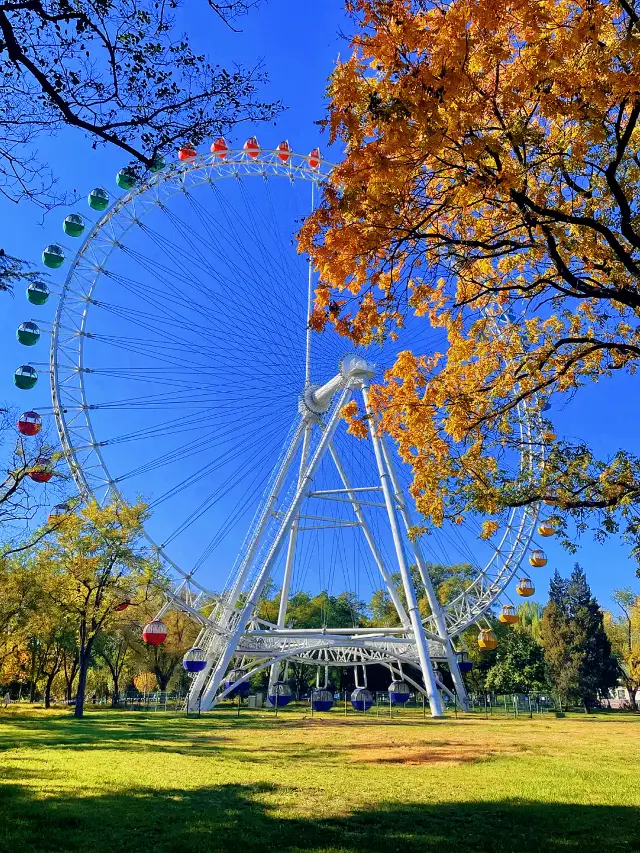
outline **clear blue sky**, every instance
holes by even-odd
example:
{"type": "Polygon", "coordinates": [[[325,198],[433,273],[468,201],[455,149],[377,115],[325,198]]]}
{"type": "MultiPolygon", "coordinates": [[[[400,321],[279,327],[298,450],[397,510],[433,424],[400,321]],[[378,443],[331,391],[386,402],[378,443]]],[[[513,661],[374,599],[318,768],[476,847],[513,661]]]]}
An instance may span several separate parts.
{"type": "MultiPolygon", "coordinates": [[[[282,100],[288,109],[278,120],[277,125],[240,129],[232,141],[240,143],[254,131],[266,147],[287,138],[294,149],[305,153],[318,144],[326,151],[327,142],[314,122],[324,117],[326,80],[340,51],[346,56],[347,45],[340,33],[348,28],[340,0],[325,0],[320,4],[273,0],[239,22],[243,32],[235,35],[218,24],[206,10],[206,4],[189,1],[180,12],[182,25],[190,32],[195,47],[225,66],[235,61],[249,66],[261,58],[270,77],[264,97],[282,100]]],[[[640,409],[633,378],[617,377],[585,390],[552,414],[559,433],[590,441],[598,453],[607,454],[622,446],[640,453],[637,431],[640,409]]],[[[551,542],[544,544],[551,560],[546,570],[531,570],[541,599],[545,599],[549,572],[556,568],[567,574],[576,558],[585,566],[591,586],[604,606],[609,605],[609,594],[615,586],[631,585],[639,589],[634,563],[627,557],[627,547],[614,539],[599,545],[586,535],[575,558],[551,542]]],[[[40,139],[40,149],[59,177],[60,186],[85,195],[93,186],[102,185],[115,190],[113,176],[125,159],[110,149],[94,151],[80,134],[66,132],[53,139],[40,139]]],[[[0,317],[4,377],[0,385],[0,398],[23,409],[44,404],[44,380],[31,396],[15,389],[11,380],[14,368],[25,361],[46,361],[45,343],[28,352],[15,341],[15,329],[23,319],[50,319],[54,306],[39,312],[27,303],[20,291],[13,298],[3,296],[0,317]]],[[[16,207],[0,199],[0,215],[5,225],[3,244],[7,252],[31,259],[37,267],[43,245],[62,238],[60,224],[65,211],[55,211],[42,221],[39,210],[25,202],[16,207]]],[[[201,551],[219,510],[191,528],[197,541],[180,547],[195,554],[201,551]]],[[[113,463],[129,469],[139,462],[129,445],[123,445],[113,463]]],[[[150,478],[137,480],[135,488],[145,495],[158,494],[161,486],[150,478]]],[[[108,395],[115,392],[115,377],[105,378],[101,393],[108,395]]],[[[224,572],[213,567],[207,580],[218,587],[224,572]]],[[[308,556],[306,565],[329,558],[320,553],[308,556]]],[[[111,422],[104,420],[103,428],[117,432],[116,415],[111,422]]],[[[219,552],[224,563],[231,557],[231,546],[219,552]]],[[[450,556],[462,560],[467,543],[450,556]]],[[[431,555],[434,560],[448,553],[445,546],[431,555]]],[[[117,364],[126,369],[132,365],[124,355],[117,364]]],[[[332,363],[333,349],[327,346],[327,364],[332,363]]],[[[109,331],[123,334],[124,326],[115,325],[109,331]]],[[[339,591],[340,579],[335,576],[333,592],[339,591]]],[[[139,428],[140,422],[131,421],[125,428],[139,428]]],[[[337,160],[340,151],[332,151],[328,156],[337,160]]],[[[198,500],[194,497],[192,507],[197,508],[198,500]]],[[[304,571],[298,582],[305,583],[304,571]]]]}

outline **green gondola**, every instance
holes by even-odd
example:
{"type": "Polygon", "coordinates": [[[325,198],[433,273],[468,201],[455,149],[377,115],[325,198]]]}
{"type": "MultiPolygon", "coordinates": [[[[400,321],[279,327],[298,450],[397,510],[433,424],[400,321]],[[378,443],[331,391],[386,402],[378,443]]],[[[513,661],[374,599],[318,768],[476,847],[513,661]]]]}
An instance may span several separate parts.
{"type": "Polygon", "coordinates": [[[48,287],[44,282],[38,281],[34,281],[27,287],[26,294],[28,300],[33,304],[38,305],[42,305],[48,300],[50,292],[48,287]]]}
{"type": "Polygon", "coordinates": [[[137,182],[137,179],[134,173],[128,168],[124,168],[117,173],[116,180],[117,185],[122,189],[129,190],[134,187],[137,182]]]}
{"type": "Polygon", "coordinates": [[[88,204],[92,209],[100,211],[106,209],[109,203],[109,196],[106,190],[98,187],[91,191],[88,197],[88,204]]]}
{"type": "Polygon", "coordinates": [[[63,225],[63,229],[66,234],[72,237],[79,237],[85,229],[85,224],[81,216],[75,213],[67,216],[64,221],[63,225]]]}
{"type": "Polygon", "coordinates": [[[38,377],[36,370],[32,367],[27,365],[23,365],[16,370],[14,376],[14,383],[19,389],[26,390],[32,389],[36,385],[38,377]]]}
{"type": "Polygon", "coordinates": [[[158,172],[165,168],[166,164],[165,160],[162,156],[158,154],[154,159],[153,163],[150,167],[150,172],[154,173],[158,172]]]}
{"type": "Polygon", "coordinates": [[[17,338],[20,343],[26,346],[32,346],[36,344],[40,337],[40,331],[38,327],[35,323],[27,321],[20,325],[17,330],[17,338]]]}
{"type": "Polygon", "coordinates": [[[64,253],[61,247],[55,244],[48,245],[43,253],[42,258],[44,264],[48,267],[55,269],[59,268],[64,262],[65,258],[64,253]]]}

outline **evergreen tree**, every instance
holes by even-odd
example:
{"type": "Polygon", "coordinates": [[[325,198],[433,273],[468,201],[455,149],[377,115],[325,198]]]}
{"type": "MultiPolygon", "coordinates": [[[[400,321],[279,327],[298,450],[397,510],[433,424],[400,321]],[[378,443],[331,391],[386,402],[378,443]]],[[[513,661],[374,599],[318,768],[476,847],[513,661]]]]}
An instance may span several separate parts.
{"type": "Polygon", "coordinates": [[[576,615],[576,622],[581,631],[584,651],[579,674],[580,694],[586,710],[596,705],[600,694],[607,695],[608,691],[617,684],[618,674],[617,662],[613,654],[611,644],[604,628],[604,615],[594,597],[585,605],[580,607],[576,615]]]}
{"type": "Polygon", "coordinates": [[[566,612],[568,607],[568,588],[569,582],[561,577],[557,569],[556,569],[550,581],[549,590],[549,601],[555,603],[562,612],[566,612]]]}
{"type": "Polygon", "coordinates": [[[563,579],[556,570],[550,582],[550,598],[543,615],[541,635],[545,653],[548,677],[561,700],[568,702],[580,700],[587,710],[597,703],[599,694],[605,693],[617,683],[617,668],[609,640],[604,629],[603,614],[589,587],[584,570],[576,563],[569,579],[563,579]]]}
{"type": "Polygon", "coordinates": [[[547,678],[561,704],[576,701],[579,697],[579,676],[582,656],[575,640],[575,627],[555,598],[551,598],[544,610],[541,628],[541,636],[547,673],[547,678]]]}

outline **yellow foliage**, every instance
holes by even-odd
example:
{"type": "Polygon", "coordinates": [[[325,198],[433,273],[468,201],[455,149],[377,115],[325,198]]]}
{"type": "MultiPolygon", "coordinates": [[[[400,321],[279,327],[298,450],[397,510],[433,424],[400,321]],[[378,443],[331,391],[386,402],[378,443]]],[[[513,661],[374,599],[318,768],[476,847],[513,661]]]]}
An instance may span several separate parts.
{"type": "Polygon", "coordinates": [[[152,672],[141,672],[134,676],[133,681],[137,690],[143,693],[151,692],[157,688],[157,680],[156,675],[152,672]]]}
{"type": "MultiPolygon", "coordinates": [[[[446,334],[447,348],[443,354],[401,353],[382,386],[372,391],[373,406],[414,472],[413,492],[422,513],[436,523],[470,510],[493,515],[511,498],[500,486],[500,460],[518,445],[519,414],[513,399],[525,399],[539,408],[550,393],[571,391],[614,370],[634,370],[640,354],[640,262],[640,232],[634,207],[640,190],[640,97],[640,41],[625,9],[604,0],[581,5],[565,0],[454,0],[444,5],[401,0],[354,0],[349,5],[357,25],[350,57],[336,66],[329,83],[331,138],[343,142],[347,154],[328,179],[322,202],[300,231],[300,250],[311,254],[321,278],[311,325],[318,331],[328,324],[361,345],[394,333],[409,310],[446,334]]],[[[589,458],[556,454],[545,470],[557,469],[558,506],[572,506],[571,480],[589,475],[589,458]]],[[[594,495],[607,504],[620,502],[629,490],[629,475],[607,468],[594,495]]],[[[350,431],[355,432],[355,415],[350,413],[350,431]]]]}

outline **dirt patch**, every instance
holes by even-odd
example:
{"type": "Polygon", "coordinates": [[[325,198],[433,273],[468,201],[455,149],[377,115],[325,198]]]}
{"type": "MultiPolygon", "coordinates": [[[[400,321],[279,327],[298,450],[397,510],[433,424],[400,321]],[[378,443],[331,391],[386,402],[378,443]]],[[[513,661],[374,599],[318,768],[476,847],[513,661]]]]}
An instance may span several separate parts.
{"type": "Polygon", "coordinates": [[[448,743],[444,744],[432,744],[427,748],[410,745],[401,748],[369,744],[360,746],[353,750],[354,754],[350,760],[354,763],[416,765],[439,763],[461,764],[482,762],[500,755],[517,752],[517,749],[490,747],[465,743],[448,743]]]}

